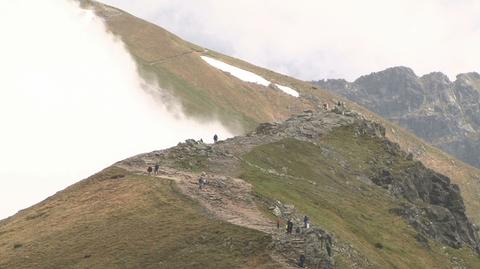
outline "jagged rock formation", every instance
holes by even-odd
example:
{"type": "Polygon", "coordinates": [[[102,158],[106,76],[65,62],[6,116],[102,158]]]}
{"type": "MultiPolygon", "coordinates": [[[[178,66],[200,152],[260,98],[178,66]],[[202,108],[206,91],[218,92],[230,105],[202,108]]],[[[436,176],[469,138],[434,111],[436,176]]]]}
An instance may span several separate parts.
{"type": "Polygon", "coordinates": [[[474,72],[458,75],[455,81],[451,82],[446,75],[436,72],[419,77],[410,69],[405,67],[394,67],[386,70],[361,77],[351,83],[344,80],[322,80],[314,82],[324,88],[332,90],[352,100],[414,132],[418,136],[462,160],[480,168],[480,74],[474,72]]]}
{"type": "MultiPolygon", "coordinates": [[[[391,211],[403,217],[420,232],[422,236],[435,239],[455,248],[461,247],[465,244],[475,248],[478,253],[479,249],[479,240],[476,227],[470,223],[465,214],[465,207],[458,186],[450,183],[450,179],[429,169],[426,169],[421,163],[417,162],[415,164],[407,168],[396,175],[388,169],[380,169],[371,179],[374,183],[387,189],[393,194],[398,197],[406,199],[409,203],[404,203],[401,208],[396,209],[391,211]]],[[[399,152],[391,151],[395,154],[403,154],[399,152]]],[[[390,148],[398,148],[394,146],[390,148]]]]}

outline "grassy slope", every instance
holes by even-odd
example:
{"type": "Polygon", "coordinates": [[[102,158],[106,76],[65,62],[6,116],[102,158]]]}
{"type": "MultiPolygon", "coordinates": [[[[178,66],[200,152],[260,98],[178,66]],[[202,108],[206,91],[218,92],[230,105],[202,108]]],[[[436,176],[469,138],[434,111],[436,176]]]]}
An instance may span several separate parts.
{"type": "Polygon", "coordinates": [[[333,104],[338,100],[346,102],[348,106],[360,112],[370,118],[387,126],[387,136],[393,141],[398,143],[406,151],[411,152],[427,166],[452,178],[453,182],[459,185],[463,194],[468,213],[475,222],[480,223],[480,170],[465,164],[440,151],[417,138],[409,132],[387,121],[362,107],[322,89],[317,89],[308,83],[252,65],[246,62],[205,49],[185,41],[157,26],[125,13],[107,20],[107,26],[115,34],[120,36],[136,59],[145,76],[158,80],[161,86],[173,94],[182,104],[187,114],[201,119],[216,118],[237,133],[242,133],[246,130],[251,130],[257,123],[284,119],[295,113],[317,107],[312,101],[304,98],[296,99],[276,91],[263,89],[255,85],[243,82],[209,66],[201,60],[199,56],[206,54],[249,71],[259,74],[272,81],[295,88],[305,96],[309,94],[321,102],[333,104]],[[156,61],[160,61],[152,66],[148,64],[156,61]]]}
{"type": "MultiPolygon", "coordinates": [[[[252,183],[259,195],[294,205],[301,211],[311,216],[313,222],[336,234],[340,239],[349,242],[379,268],[450,268],[449,258],[445,253],[459,257],[465,261],[468,268],[479,268],[480,259],[474,255],[470,249],[455,250],[448,248],[444,249],[435,242],[430,241],[431,250],[421,246],[415,239],[416,232],[401,218],[390,213],[389,210],[399,206],[381,188],[360,182],[356,175],[368,175],[368,162],[378,156],[385,153],[382,144],[371,139],[357,138],[347,129],[339,129],[324,139],[321,147],[332,150],[328,157],[321,154],[322,150],[319,146],[291,139],[284,140],[276,143],[261,146],[244,156],[248,161],[266,169],[282,171],[282,167],[288,168],[288,174],[297,177],[296,179],[273,176],[245,164],[242,177],[252,183]],[[339,161],[337,157],[349,164],[344,168],[338,165],[339,161]],[[376,243],[383,244],[383,249],[375,248],[376,243]]],[[[338,256],[339,268],[351,268],[348,260],[338,256]]],[[[398,159],[395,164],[399,172],[404,165],[409,165],[408,161],[398,159]]]]}
{"type": "Polygon", "coordinates": [[[18,214],[14,217],[0,222],[0,268],[62,268],[256,268],[278,268],[266,254],[266,246],[270,241],[269,237],[262,233],[211,219],[202,213],[201,209],[192,201],[178,193],[170,181],[128,174],[127,172],[118,168],[110,168],[94,176],[73,186],[43,202],[18,214]],[[110,179],[117,175],[126,175],[120,179],[110,179]]]}

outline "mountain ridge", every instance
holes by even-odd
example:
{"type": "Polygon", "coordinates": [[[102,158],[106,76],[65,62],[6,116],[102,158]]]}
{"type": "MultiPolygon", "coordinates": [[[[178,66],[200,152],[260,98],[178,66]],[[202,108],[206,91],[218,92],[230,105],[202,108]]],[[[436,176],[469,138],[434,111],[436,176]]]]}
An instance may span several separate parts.
{"type": "Polygon", "coordinates": [[[307,254],[308,265],[334,263],[339,268],[474,268],[479,266],[475,223],[480,219],[478,170],[463,163],[426,144],[410,133],[360,106],[317,86],[191,44],[156,26],[115,8],[87,0],[81,2],[84,7],[93,8],[105,21],[107,29],[124,41],[146,79],[155,81],[183,106],[186,115],[199,120],[216,118],[240,136],[211,145],[199,141],[189,140],[172,148],[138,155],[124,160],[5,220],[0,221],[0,268],[139,268],[295,268],[300,254],[307,254]],[[245,82],[206,63],[200,56],[207,56],[259,75],[271,82],[292,87],[300,93],[300,98],[294,98],[272,87],[245,82]],[[288,235],[283,228],[275,229],[276,218],[282,219],[281,227],[291,217],[296,227],[301,225],[304,214],[311,217],[312,230],[300,229],[299,235],[288,235]],[[202,192],[197,186],[202,171],[207,173],[208,183],[202,192]],[[161,164],[159,175],[147,174],[146,167],[161,164]]]}

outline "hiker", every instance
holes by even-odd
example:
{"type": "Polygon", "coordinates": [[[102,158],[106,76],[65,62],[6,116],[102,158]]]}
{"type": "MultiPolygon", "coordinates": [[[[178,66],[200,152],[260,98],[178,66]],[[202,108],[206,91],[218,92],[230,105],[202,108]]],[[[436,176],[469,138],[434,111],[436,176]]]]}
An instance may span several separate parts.
{"type": "Polygon", "coordinates": [[[298,266],[301,268],[305,268],[305,261],[306,259],[304,255],[302,254],[301,253],[299,260],[298,266]]]}
{"type": "Polygon", "coordinates": [[[297,226],[295,230],[295,231],[297,235],[301,233],[301,230],[299,226],[297,226]]]}
{"type": "Polygon", "coordinates": [[[310,227],[310,222],[309,217],[305,215],[304,218],[304,228],[309,229],[310,227]]]}
{"type": "Polygon", "coordinates": [[[325,244],[328,256],[331,257],[332,255],[332,251],[331,247],[332,243],[332,238],[327,234],[325,238],[326,240],[326,244],[325,244]]]}
{"type": "Polygon", "coordinates": [[[199,183],[199,189],[201,190],[204,185],[206,185],[207,182],[206,177],[206,173],[204,172],[202,172],[200,177],[199,178],[198,185],[199,183]]]}
{"type": "Polygon", "coordinates": [[[154,174],[157,175],[159,171],[159,167],[160,167],[158,163],[157,163],[154,168],[154,174]]]}
{"type": "Polygon", "coordinates": [[[330,258],[332,255],[331,251],[331,247],[328,243],[326,246],[327,253],[330,258]]]}
{"type": "Polygon", "coordinates": [[[293,222],[289,219],[287,223],[287,233],[292,234],[293,228],[293,222]]]}
{"type": "Polygon", "coordinates": [[[151,176],[152,170],[153,170],[151,166],[148,166],[147,171],[149,176],[150,174],[151,176]]]}
{"type": "Polygon", "coordinates": [[[277,223],[276,221],[277,227],[277,229],[280,229],[280,220],[281,219],[277,218],[277,223]]]}
{"type": "Polygon", "coordinates": [[[216,133],[214,136],[214,143],[217,143],[218,141],[218,136],[216,133]]]}

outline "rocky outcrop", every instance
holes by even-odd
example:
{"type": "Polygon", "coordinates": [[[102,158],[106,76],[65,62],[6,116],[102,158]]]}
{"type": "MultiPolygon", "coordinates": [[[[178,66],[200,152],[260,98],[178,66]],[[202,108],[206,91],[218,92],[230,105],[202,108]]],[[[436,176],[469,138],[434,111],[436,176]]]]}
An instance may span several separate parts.
{"type": "Polygon", "coordinates": [[[435,72],[419,77],[410,69],[405,67],[394,67],[386,70],[361,77],[351,83],[344,80],[322,80],[314,82],[322,87],[336,92],[380,115],[412,131],[421,138],[464,161],[470,164],[480,168],[480,74],[476,73],[459,74],[454,82],[450,81],[448,77],[441,73],[435,72]]]}
{"type": "Polygon", "coordinates": [[[392,212],[404,217],[420,234],[422,238],[429,238],[437,240],[454,248],[459,248],[467,245],[479,252],[479,240],[476,228],[466,217],[464,204],[458,186],[450,183],[450,179],[444,176],[424,167],[421,163],[417,162],[399,173],[394,173],[388,170],[384,170],[379,171],[371,178],[374,183],[385,188],[398,198],[402,198],[409,202],[402,203],[402,207],[392,210],[392,212]]]}

